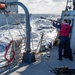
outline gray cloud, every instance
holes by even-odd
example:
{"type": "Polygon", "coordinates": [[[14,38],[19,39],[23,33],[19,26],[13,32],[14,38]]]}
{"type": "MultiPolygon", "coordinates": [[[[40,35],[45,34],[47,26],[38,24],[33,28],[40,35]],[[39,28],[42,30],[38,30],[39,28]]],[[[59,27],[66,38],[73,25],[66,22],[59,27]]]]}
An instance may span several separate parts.
{"type": "Polygon", "coordinates": [[[68,0],[53,0],[53,2],[61,2],[62,1],[63,2],[68,0]]]}

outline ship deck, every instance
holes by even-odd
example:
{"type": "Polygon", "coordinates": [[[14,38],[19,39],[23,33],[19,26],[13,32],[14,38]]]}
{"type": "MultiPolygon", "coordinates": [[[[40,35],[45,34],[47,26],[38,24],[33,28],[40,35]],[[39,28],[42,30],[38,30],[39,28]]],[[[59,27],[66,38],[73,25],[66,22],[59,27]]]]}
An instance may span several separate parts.
{"type": "MultiPolygon", "coordinates": [[[[16,66],[12,71],[11,69],[8,71],[6,71],[0,75],[57,75],[53,73],[55,72],[51,72],[51,70],[55,69],[53,68],[58,68],[63,66],[67,66],[68,68],[73,69],[75,68],[75,59],[73,54],[73,56],[74,60],[72,61],[68,60],[70,59],[63,58],[63,60],[62,61],[58,60],[57,61],[58,55],[58,48],[57,47],[53,47],[52,49],[48,51],[48,50],[45,52],[39,53],[36,58],[36,62],[30,64],[26,63],[22,62],[24,63],[22,63],[18,66],[16,66]],[[48,56],[50,53],[50,57],[48,56]]],[[[61,73],[60,75],[62,75],[61,73]]]]}

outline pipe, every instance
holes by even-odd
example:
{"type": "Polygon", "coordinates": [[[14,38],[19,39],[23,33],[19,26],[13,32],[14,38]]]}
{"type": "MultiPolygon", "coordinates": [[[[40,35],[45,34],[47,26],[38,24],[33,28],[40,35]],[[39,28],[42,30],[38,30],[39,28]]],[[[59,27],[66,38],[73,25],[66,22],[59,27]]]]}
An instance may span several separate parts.
{"type": "Polygon", "coordinates": [[[20,2],[7,2],[4,4],[9,5],[18,5],[22,7],[25,12],[26,16],[25,14],[26,18],[26,39],[27,37],[26,46],[26,51],[29,52],[31,51],[30,46],[30,30],[31,32],[30,25],[30,21],[29,14],[28,10],[26,6],[20,2]]]}

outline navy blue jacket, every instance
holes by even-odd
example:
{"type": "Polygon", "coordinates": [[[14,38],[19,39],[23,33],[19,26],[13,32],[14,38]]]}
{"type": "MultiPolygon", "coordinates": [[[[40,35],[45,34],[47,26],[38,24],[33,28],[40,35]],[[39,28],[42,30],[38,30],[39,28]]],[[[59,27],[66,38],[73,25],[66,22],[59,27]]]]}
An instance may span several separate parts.
{"type": "Polygon", "coordinates": [[[53,26],[57,28],[61,29],[61,25],[59,24],[57,23],[59,22],[53,22],[53,26]]]}

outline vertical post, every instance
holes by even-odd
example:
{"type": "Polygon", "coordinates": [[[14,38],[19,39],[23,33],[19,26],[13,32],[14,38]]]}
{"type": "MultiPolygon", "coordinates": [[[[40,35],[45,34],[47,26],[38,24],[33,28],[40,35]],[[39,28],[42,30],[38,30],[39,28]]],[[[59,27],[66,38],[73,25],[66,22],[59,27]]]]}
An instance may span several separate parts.
{"type": "Polygon", "coordinates": [[[75,0],[73,0],[73,10],[75,10],[75,0]]]}
{"type": "Polygon", "coordinates": [[[68,10],[68,0],[67,1],[65,10],[68,10]]]}

